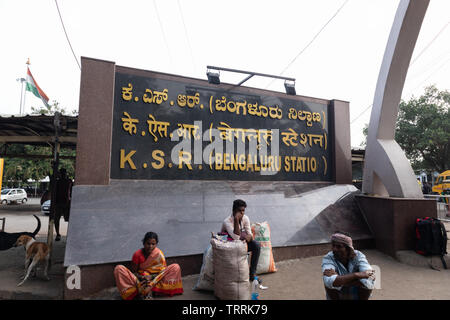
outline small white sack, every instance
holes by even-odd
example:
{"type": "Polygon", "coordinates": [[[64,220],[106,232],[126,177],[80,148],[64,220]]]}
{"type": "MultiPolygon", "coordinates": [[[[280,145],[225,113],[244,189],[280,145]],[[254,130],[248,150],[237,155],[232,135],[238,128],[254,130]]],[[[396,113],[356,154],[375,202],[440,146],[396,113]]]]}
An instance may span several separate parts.
{"type": "Polygon", "coordinates": [[[207,248],[203,254],[203,261],[198,280],[196,284],[193,288],[193,290],[201,290],[214,291],[214,272],[213,257],[213,253],[211,244],[209,244],[207,248]]]}

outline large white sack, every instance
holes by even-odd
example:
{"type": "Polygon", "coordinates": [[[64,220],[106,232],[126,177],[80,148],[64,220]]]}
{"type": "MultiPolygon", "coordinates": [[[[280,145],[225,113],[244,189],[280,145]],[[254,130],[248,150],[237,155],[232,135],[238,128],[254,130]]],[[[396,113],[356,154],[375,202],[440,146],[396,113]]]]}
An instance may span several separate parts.
{"type": "Polygon", "coordinates": [[[247,244],[243,241],[238,240],[234,241],[223,242],[214,238],[210,240],[213,250],[214,278],[214,292],[216,297],[223,300],[247,300],[250,298],[249,285],[249,267],[247,259],[247,244]]]}

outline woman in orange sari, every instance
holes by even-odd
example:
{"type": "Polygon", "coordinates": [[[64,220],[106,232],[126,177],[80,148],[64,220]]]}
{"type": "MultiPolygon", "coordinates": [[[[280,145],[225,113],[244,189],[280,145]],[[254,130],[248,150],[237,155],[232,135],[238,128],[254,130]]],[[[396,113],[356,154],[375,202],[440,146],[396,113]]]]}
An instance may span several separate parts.
{"type": "Polygon", "coordinates": [[[143,298],[147,299],[151,299],[151,293],[171,296],[183,293],[181,274],[181,270],[178,264],[172,264],[167,266],[165,258],[161,250],[156,247],[158,243],[158,237],[156,233],[152,232],[147,232],[143,240],[144,247],[135,252],[132,258],[131,265],[131,270],[122,265],[115,266],[114,275],[118,289],[123,299],[128,300],[143,298]]]}

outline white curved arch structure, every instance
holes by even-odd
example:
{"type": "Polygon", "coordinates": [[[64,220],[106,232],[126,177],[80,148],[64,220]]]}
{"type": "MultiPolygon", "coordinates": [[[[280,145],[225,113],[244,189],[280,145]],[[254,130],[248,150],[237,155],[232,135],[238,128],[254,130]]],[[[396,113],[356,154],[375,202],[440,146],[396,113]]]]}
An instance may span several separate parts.
{"type": "Polygon", "coordinates": [[[370,195],[374,195],[407,198],[424,198],[410,164],[403,151],[394,139],[399,104],[407,72],[419,32],[430,0],[401,0],[398,7],[386,48],[376,88],[368,132],[363,179],[363,192],[370,195]]]}

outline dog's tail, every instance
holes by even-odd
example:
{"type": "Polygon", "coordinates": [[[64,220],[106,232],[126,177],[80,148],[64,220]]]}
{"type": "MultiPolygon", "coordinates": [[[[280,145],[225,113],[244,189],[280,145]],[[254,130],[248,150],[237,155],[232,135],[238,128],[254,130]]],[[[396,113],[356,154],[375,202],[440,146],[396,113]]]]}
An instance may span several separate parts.
{"type": "Polygon", "coordinates": [[[36,229],[35,230],[32,234],[33,234],[33,238],[37,235],[40,230],[41,226],[41,223],[39,217],[35,215],[33,215],[37,220],[38,224],[36,229]]]}

